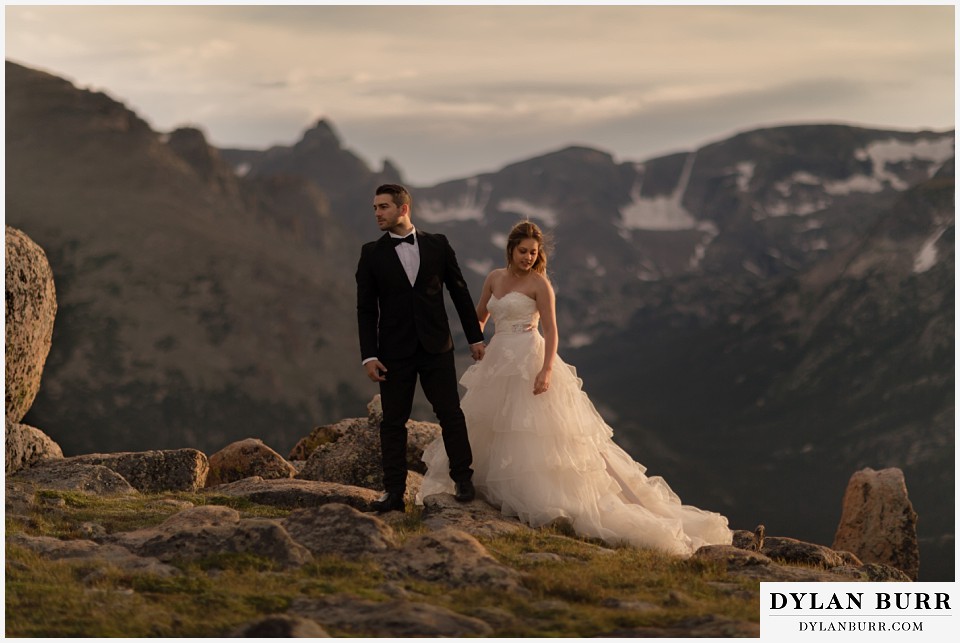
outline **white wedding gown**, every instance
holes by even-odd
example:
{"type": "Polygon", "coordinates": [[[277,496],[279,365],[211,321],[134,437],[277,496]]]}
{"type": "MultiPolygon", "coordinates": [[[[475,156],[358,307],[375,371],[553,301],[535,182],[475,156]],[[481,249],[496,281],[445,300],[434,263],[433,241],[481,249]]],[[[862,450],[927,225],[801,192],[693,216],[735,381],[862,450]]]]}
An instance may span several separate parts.
{"type": "MultiPolygon", "coordinates": [[[[624,542],[687,556],[705,544],[731,544],[733,535],[724,516],[684,504],[661,477],[646,477],[644,468],[612,441],[613,433],[583,391],[575,370],[556,356],[550,389],[541,395],[533,395],[534,380],[543,363],[544,340],[537,328],[539,317],[534,299],[515,291],[500,299],[491,296],[488,307],[497,329],[482,360],[469,367],[459,382],[468,390],[461,401],[473,454],[474,483],[479,496],[500,509],[504,515],[515,516],[536,528],[562,516],[571,520],[576,533],[614,543],[624,542]]],[[[435,493],[455,493],[441,437],[426,447],[423,458],[428,467],[417,502],[435,493]]]]}

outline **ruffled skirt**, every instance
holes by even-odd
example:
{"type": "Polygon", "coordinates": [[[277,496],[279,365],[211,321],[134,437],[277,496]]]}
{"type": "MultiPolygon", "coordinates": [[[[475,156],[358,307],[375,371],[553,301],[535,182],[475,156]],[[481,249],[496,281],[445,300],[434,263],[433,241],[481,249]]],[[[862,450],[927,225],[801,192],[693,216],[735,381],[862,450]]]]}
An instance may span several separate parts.
{"type": "MultiPolygon", "coordinates": [[[[705,544],[730,544],[733,538],[725,516],[684,504],[661,477],[647,477],[645,468],[634,460],[612,440],[613,433],[583,391],[575,369],[556,357],[549,391],[533,396],[534,379],[542,366],[545,341],[538,332],[497,333],[488,346],[483,360],[469,367],[459,382],[467,389],[461,403],[465,415],[473,455],[474,483],[480,496],[509,516],[514,516],[536,528],[561,517],[568,518],[579,535],[598,538],[612,544],[627,543],[687,556],[705,544]]],[[[428,468],[417,502],[432,494],[455,492],[441,437],[426,447],[423,458],[428,468]]]]}

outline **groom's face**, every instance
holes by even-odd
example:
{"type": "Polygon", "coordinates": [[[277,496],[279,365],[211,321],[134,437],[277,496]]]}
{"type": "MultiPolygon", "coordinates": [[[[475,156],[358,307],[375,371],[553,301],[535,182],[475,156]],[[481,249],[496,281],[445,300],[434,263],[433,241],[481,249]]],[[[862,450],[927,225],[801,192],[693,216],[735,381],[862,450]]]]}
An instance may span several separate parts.
{"type": "Polygon", "coordinates": [[[379,229],[383,231],[390,231],[396,228],[405,226],[409,213],[408,205],[398,206],[394,203],[392,195],[388,194],[381,194],[375,196],[373,205],[376,218],[379,229]]]}

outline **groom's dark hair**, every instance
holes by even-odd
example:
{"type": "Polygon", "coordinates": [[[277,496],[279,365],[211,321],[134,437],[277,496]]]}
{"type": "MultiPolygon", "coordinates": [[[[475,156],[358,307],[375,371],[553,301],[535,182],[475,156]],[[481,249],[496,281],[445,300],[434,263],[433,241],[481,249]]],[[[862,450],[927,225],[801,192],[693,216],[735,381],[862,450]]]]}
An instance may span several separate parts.
{"type": "Polygon", "coordinates": [[[383,184],[378,187],[375,193],[376,195],[387,194],[391,195],[393,201],[396,206],[399,207],[405,204],[412,206],[412,197],[404,186],[397,184],[383,184]]]}

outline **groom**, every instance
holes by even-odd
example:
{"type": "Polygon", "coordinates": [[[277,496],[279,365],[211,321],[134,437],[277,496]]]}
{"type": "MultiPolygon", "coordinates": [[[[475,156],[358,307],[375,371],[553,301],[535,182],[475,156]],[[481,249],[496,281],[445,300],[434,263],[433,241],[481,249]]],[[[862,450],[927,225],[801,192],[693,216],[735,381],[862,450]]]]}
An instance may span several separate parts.
{"type": "Polygon", "coordinates": [[[444,304],[443,289],[444,284],[455,306],[475,360],[483,359],[484,352],[483,335],[472,300],[453,251],[445,236],[416,231],[411,222],[412,197],[402,185],[386,184],[376,189],[373,205],[378,227],[386,233],[378,239],[363,246],[356,274],[359,336],[363,363],[369,378],[380,385],[383,418],[380,428],[384,495],[371,506],[379,513],[405,509],[407,420],[410,416],[417,378],[439,421],[458,501],[465,502],[475,498],[471,467],[472,456],[463,413],[460,407],[452,340],[444,304]]]}

